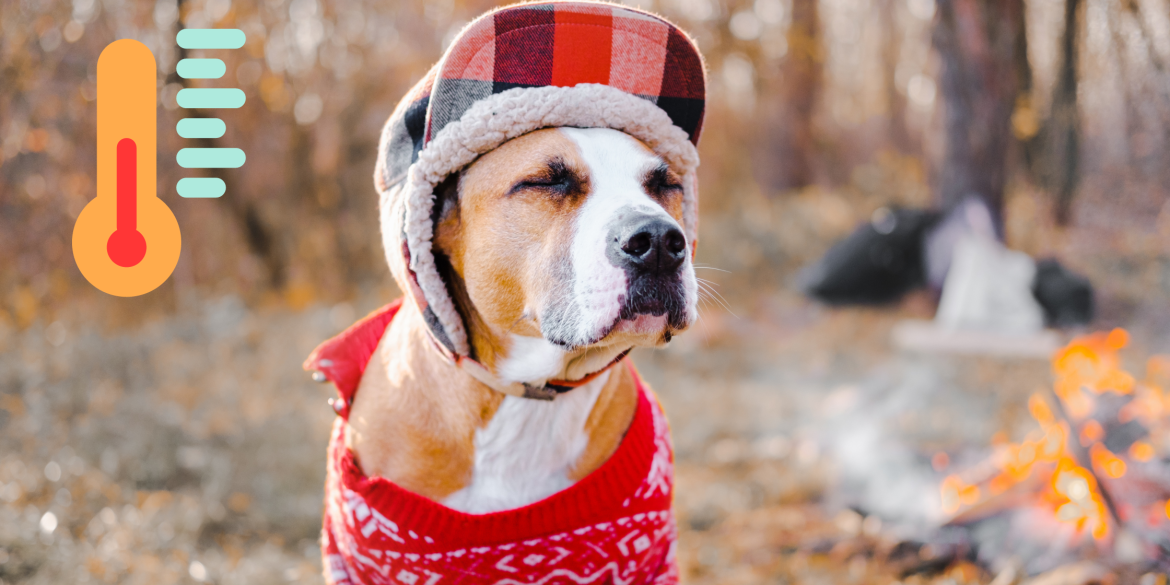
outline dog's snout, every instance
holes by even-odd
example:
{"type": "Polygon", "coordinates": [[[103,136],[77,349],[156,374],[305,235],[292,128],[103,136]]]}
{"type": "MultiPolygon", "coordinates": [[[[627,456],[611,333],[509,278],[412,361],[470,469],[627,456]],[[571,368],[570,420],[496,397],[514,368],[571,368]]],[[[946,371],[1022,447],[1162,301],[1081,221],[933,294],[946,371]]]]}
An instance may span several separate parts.
{"type": "Polygon", "coordinates": [[[620,261],[621,265],[643,273],[662,274],[669,274],[677,271],[685,258],[686,239],[676,225],[661,218],[642,216],[622,224],[625,229],[615,230],[619,233],[610,239],[611,252],[615,247],[619,253],[609,255],[620,261]]]}

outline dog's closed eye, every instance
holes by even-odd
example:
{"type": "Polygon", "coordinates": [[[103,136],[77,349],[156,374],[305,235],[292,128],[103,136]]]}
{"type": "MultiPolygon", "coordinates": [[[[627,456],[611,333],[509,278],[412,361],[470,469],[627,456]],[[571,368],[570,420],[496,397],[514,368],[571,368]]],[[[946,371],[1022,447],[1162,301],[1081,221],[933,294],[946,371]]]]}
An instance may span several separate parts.
{"type": "Polygon", "coordinates": [[[663,162],[648,171],[643,181],[643,185],[649,195],[656,197],[663,197],[677,193],[682,193],[683,187],[680,180],[675,173],[670,170],[666,163],[663,162]]]}
{"type": "Polygon", "coordinates": [[[528,190],[536,190],[563,197],[575,195],[584,192],[584,180],[560,158],[553,158],[547,162],[544,169],[515,183],[508,193],[510,195],[528,190]]]}

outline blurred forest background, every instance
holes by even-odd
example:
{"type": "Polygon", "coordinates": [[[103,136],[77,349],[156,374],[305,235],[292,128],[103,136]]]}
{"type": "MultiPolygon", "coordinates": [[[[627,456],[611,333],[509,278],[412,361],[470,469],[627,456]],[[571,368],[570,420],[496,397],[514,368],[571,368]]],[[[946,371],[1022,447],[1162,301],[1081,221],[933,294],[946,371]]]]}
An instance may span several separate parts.
{"type": "MultiPolygon", "coordinates": [[[[465,23],[495,4],[475,1],[391,2],[287,0],[234,4],[230,1],[12,0],[2,3],[0,53],[0,285],[4,322],[22,328],[84,304],[115,326],[176,309],[187,296],[239,295],[253,303],[335,303],[388,285],[378,242],[371,177],[378,133],[389,112],[465,23]],[[130,304],[107,298],[85,284],[70,257],[71,223],[94,192],[95,57],[108,42],[125,36],[141,40],[155,52],[159,67],[159,193],[171,203],[185,234],[183,256],[172,280],[153,295],[130,304]],[[171,129],[183,115],[174,98],[185,82],[173,72],[181,52],[172,40],[180,26],[240,27],[249,39],[243,50],[222,52],[229,74],[209,84],[244,88],[249,100],[242,109],[222,113],[229,132],[215,142],[245,149],[247,167],[222,173],[232,194],[217,201],[184,201],[174,196],[174,185],[184,174],[172,157],[185,143],[171,129]]],[[[1058,255],[1080,271],[1128,289],[1112,301],[1129,307],[1142,299],[1167,299],[1166,239],[1170,216],[1166,194],[1170,101],[1170,14],[1162,0],[997,0],[993,2],[916,0],[646,0],[641,6],[679,22],[697,38],[709,68],[711,97],[701,154],[705,261],[736,274],[724,295],[785,286],[792,269],[819,253],[827,241],[883,203],[926,205],[980,192],[1006,209],[1008,244],[1035,255],[1058,255]],[[1120,245],[1125,257],[1096,266],[1090,260],[1103,243],[1097,236],[1120,245]]]]}
{"type": "MultiPolygon", "coordinates": [[[[0,582],[125,581],[314,582],[327,411],[325,391],[310,384],[298,365],[314,344],[397,295],[381,252],[372,176],[379,130],[401,96],[431,66],[462,26],[497,3],[477,0],[389,1],[357,0],[2,0],[0,9],[0,582]],[[110,298],[87,284],[71,259],[72,223],[94,194],[96,61],[101,49],[118,38],[137,38],[153,50],[159,66],[159,189],[183,230],[183,252],[173,276],[156,291],[137,299],[110,298]],[[217,171],[228,191],[218,200],[180,200],[173,185],[190,172],[175,165],[178,89],[197,85],[242,87],[248,100],[240,110],[220,112],[228,131],[214,145],[243,148],[248,157],[243,169],[217,171]],[[181,52],[173,38],[182,27],[237,27],[248,35],[243,50],[181,52]],[[177,59],[204,54],[225,60],[228,74],[218,81],[183,80],[174,73],[177,59]]],[[[918,294],[888,313],[870,310],[827,311],[805,302],[793,291],[793,274],[883,205],[946,206],[975,191],[994,203],[1009,246],[1037,257],[1055,257],[1090,278],[1098,290],[1097,327],[1128,326],[1140,348],[1170,348],[1170,120],[1170,7],[1167,0],[642,0],[630,4],[660,13],[694,34],[707,60],[710,92],[702,142],[700,264],[726,270],[711,277],[729,307],[707,306],[700,326],[678,349],[638,357],[670,411],[678,443],[683,571],[690,582],[808,581],[848,569],[853,581],[889,583],[895,573],[865,571],[803,548],[800,534],[862,533],[817,506],[826,499],[820,446],[792,424],[823,395],[900,359],[885,341],[894,315],[931,317],[933,300],[918,294]],[[733,534],[781,534],[785,544],[730,544],[718,526],[741,526],[733,534]]],[[[938,360],[922,365],[947,383],[997,396],[985,420],[943,441],[985,441],[1046,375],[1045,365],[938,360]]],[[[983,566],[947,576],[958,582],[989,579],[983,566]]]]}

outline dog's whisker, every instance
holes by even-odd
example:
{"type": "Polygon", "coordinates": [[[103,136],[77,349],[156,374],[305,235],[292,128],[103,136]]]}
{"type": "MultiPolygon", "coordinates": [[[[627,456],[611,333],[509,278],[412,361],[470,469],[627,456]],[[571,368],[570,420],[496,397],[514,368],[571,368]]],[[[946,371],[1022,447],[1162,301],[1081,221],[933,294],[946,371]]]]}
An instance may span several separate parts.
{"type": "Polygon", "coordinates": [[[710,293],[715,293],[715,288],[713,284],[709,282],[699,279],[701,280],[696,280],[700,291],[701,289],[710,293]]]}
{"type": "Polygon", "coordinates": [[[707,291],[703,291],[700,296],[700,300],[703,306],[713,307],[717,306],[726,310],[734,316],[734,314],[728,306],[724,302],[717,298],[707,291]]]}
{"type": "Polygon", "coordinates": [[[714,291],[718,287],[717,283],[705,279],[697,278],[696,281],[700,286],[712,291],[714,291]]]}
{"type": "Polygon", "coordinates": [[[706,286],[709,288],[713,289],[717,287],[717,283],[703,279],[695,279],[701,286],[706,286]]]}
{"type": "Polygon", "coordinates": [[[702,298],[701,307],[708,311],[717,309],[726,310],[730,313],[730,309],[709,293],[704,291],[702,298]]]}
{"type": "Polygon", "coordinates": [[[734,317],[739,318],[730,307],[730,306],[726,299],[707,282],[701,281],[699,284],[699,290],[705,293],[714,301],[720,305],[734,317]]]}
{"type": "Polygon", "coordinates": [[[699,306],[702,307],[711,302],[709,293],[703,289],[699,289],[698,292],[697,298],[699,306]]]}
{"type": "Polygon", "coordinates": [[[709,340],[710,336],[710,332],[706,325],[705,321],[702,319],[703,315],[701,311],[696,314],[696,321],[702,329],[704,338],[709,340]]]}
{"type": "Polygon", "coordinates": [[[729,313],[734,317],[738,318],[738,317],[731,308],[729,303],[721,294],[716,291],[712,291],[716,298],[729,313]]]}
{"type": "Polygon", "coordinates": [[[514,333],[519,324],[525,320],[525,317],[522,315],[510,325],[507,331],[509,333],[514,333]]]}

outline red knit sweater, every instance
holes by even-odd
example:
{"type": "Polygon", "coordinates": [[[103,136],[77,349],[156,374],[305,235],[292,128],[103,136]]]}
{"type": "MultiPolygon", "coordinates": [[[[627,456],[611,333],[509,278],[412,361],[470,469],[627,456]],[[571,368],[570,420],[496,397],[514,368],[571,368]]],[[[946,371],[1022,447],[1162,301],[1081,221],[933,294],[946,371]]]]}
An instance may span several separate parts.
{"type": "Polygon", "coordinates": [[[317,348],[306,363],[306,368],[319,371],[335,384],[341,397],[334,403],[338,414],[329,448],[322,540],[326,581],[338,585],[482,583],[517,584],[580,583],[678,583],[675,555],[676,528],[672,510],[673,455],[665,416],[653,394],[634,372],[639,395],[636,413],[628,431],[614,454],[602,466],[572,486],[539,502],[517,509],[478,515],[456,511],[402,488],[383,478],[365,476],[344,442],[345,418],[367,363],[386,328],[401,305],[401,299],[377,311],[317,348]]]}

